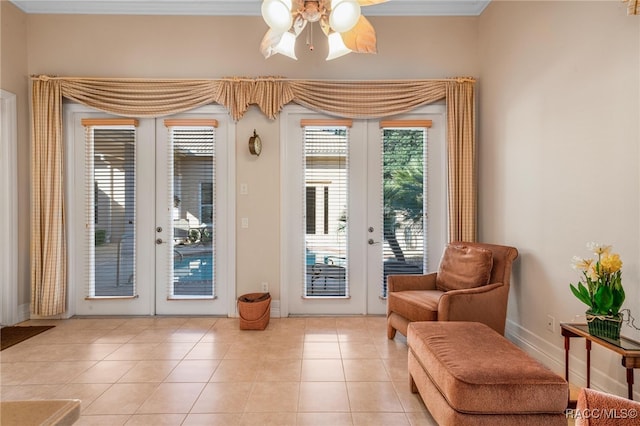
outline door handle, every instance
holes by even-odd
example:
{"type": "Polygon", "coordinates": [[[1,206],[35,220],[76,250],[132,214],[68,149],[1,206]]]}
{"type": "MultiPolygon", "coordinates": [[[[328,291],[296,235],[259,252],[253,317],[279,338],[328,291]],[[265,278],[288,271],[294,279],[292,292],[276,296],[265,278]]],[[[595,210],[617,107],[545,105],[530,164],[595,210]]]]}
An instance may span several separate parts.
{"type": "Polygon", "coordinates": [[[156,239],[156,244],[159,245],[164,243],[162,239],[161,238],[157,238],[159,239],[156,239]]]}
{"type": "Polygon", "coordinates": [[[378,244],[380,243],[373,240],[374,239],[369,239],[368,242],[369,245],[373,245],[378,244]]]}

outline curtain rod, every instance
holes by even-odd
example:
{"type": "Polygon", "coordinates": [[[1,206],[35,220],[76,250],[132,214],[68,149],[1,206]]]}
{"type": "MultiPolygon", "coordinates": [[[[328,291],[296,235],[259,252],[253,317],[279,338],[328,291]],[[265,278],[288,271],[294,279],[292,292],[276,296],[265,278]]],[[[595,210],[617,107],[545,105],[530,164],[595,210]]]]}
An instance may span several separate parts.
{"type": "Polygon", "coordinates": [[[57,80],[94,80],[117,81],[148,82],[173,81],[229,81],[236,82],[245,81],[249,82],[268,81],[285,81],[296,82],[313,81],[341,83],[341,82],[348,83],[395,83],[418,82],[443,82],[454,81],[459,83],[468,82],[476,83],[476,79],[472,77],[459,77],[439,79],[406,79],[384,80],[332,80],[316,79],[293,79],[277,76],[253,77],[234,77],[212,78],[123,78],[101,77],[64,77],[44,75],[31,75],[29,79],[42,81],[57,80]]]}

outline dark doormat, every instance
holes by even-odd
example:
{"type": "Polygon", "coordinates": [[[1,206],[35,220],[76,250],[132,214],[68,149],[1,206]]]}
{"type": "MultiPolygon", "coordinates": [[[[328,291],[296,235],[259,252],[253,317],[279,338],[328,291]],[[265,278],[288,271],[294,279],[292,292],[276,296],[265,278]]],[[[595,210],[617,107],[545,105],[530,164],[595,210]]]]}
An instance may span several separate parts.
{"type": "Polygon", "coordinates": [[[26,340],[51,328],[56,326],[16,326],[4,327],[0,329],[0,351],[26,340]]]}

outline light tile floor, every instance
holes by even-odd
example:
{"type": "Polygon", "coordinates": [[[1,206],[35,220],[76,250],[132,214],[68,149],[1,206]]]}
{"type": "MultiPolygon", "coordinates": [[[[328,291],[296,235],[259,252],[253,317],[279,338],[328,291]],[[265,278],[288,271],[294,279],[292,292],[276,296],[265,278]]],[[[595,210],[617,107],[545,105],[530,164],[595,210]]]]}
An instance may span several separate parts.
{"type": "Polygon", "coordinates": [[[272,319],[265,331],[241,331],[237,319],[202,317],[136,317],[132,318],[84,318],[50,321],[29,321],[20,325],[52,324],[56,327],[0,353],[1,400],[61,398],[82,399],[82,415],[77,425],[342,425],[436,425],[419,396],[409,391],[406,340],[399,333],[394,341],[386,338],[386,320],[382,317],[319,317],[272,319]]]}

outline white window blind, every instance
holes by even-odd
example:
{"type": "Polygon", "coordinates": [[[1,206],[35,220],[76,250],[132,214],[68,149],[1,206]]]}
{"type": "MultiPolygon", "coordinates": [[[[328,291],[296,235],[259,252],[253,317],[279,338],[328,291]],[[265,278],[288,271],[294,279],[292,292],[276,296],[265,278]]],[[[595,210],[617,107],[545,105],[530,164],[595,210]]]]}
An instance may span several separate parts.
{"type": "Polygon", "coordinates": [[[407,122],[381,122],[382,152],[382,172],[383,180],[381,188],[383,235],[383,275],[381,279],[381,297],[386,298],[387,292],[387,276],[398,274],[421,274],[426,270],[427,249],[426,245],[427,237],[426,197],[427,157],[427,127],[431,126],[429,121],[419,122],[415,121],[407,122]]]}
{"type": "Polygon", "coordinates": [[[348,204],[349,172],[348,149],[348,123],[342,121],[336,125],[325,121],[314,126],[312,121],[308,120],[302,123],[304,136],[303,165],[304,174],[303,213],[305,217],[305,275],[303,293],[304,297],[325,297],[342,298],[349,297],[348,270],[348,252],[347,248],[349,208],[348,204]]]}
{"type": "Polygon", "coordinates": [[[114,120],[84,120],[86,149],[85,160],[86,204],[85,212],[86,226],[85,240],[88,257],[86,271],[85,298],[129,298],[137,296],[135,267],[136,261],[136,222],[136,165],[135,161],[136,145],[136,120],[116,119],[114,120]]]}
{"type": "Polygon", "coordinates": [[[168,266],[167,270],[171,273],[167,290],[167,299],[192,299],[215,298],[215,292],[216,205],[215,188],[216,190],[215,120],[166,120],[165,124],[168,128],[172,154],[168,156],[168,192],[171,209],[172,235],[171,242],[173,250],[169,251],[167,258],[168,266]]]}

